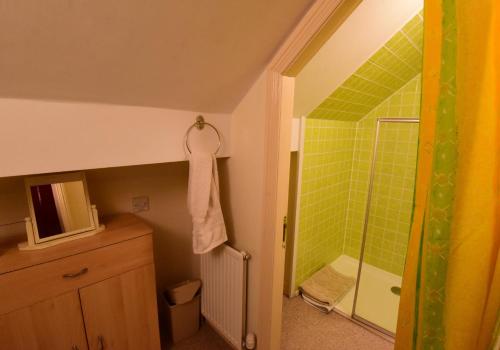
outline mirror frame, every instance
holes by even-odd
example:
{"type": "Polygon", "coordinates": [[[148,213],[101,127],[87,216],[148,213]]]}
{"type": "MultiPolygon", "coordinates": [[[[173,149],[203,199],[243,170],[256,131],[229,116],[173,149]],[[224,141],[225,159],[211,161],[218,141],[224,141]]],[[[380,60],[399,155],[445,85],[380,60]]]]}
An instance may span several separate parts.
{"type": "Polygon", "coordinates": [[[29,211],[33,229],[34,243],[39,244],[60,239],[78,234],[96,230],[99,225],[95,222],[91,204],[90,202],[85,174],[82,172],[72,172],[70,173],[66,173],[34,176],[25,178],[25,187],[28,201],[29,211]],[[91,225],[85,228],[71,231],[40,239],[33,202],[31,195],[31,187],[34,186],[68,182],[74,182],[76,181],[82,181],[84,189],[85,199],[89,217],[90,224],[91,225]]]}

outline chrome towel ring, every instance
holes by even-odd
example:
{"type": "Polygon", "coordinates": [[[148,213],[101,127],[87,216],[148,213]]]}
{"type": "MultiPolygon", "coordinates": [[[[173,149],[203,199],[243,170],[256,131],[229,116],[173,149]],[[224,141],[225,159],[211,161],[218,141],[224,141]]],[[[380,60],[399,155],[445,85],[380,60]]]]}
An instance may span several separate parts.
{"type": "Polygon", "coordinates": [[[198,130],[202,130],[205,126],[206,125],[212,128],[215,132],[218,138],[218,144],[217,148],[214,153],[217,154],[219,151],[222,144],[221,140],[221,136],[219,132],[215,126],[210,123],[206,122],[205,123],[204,117],[200,115],[196,118],[196,122],[187,129],[184,139],[185,141],[185,145],[187,150],[190,154],[192,153],[189,142],[189,135],[192,129],[196,127],[198,130]]]}

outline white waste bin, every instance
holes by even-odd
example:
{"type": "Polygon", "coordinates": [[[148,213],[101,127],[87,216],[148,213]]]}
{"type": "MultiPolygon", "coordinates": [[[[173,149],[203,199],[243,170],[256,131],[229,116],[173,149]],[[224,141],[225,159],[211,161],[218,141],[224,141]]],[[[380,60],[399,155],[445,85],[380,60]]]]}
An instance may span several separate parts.
{"type": "Polygon", "coordinates": [[[163,294],[162,298],[165,306],[170,339],[174,344],[184,339],[194,335],[198,331],[200,323],[200,294],[201,280],[188,280],[172,286],[168,288],[163,294]]]}

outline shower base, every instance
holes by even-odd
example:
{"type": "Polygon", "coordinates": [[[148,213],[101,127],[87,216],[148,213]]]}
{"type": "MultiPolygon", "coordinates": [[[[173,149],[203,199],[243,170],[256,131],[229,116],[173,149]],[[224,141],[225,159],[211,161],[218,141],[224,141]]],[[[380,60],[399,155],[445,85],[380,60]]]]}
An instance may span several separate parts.
{"type": "MultiPolygon", "coordinates": [[[[364,263],[362,269],[356,309],[356,315],[390,332],[395,333],[396,329],[399,301],[399,296],[391,292],[391,287],[401,287],[401,277],[378,268],[369,264],[364,263]]],[[[358,260],[346,255],[342,255],[330,264],[339,272],[351,277],[356,278],[359,264],[358,260]]],[[[334,307],[336,311],[348,317],[352,316],[354,302],[355,288],[352,288],[340,302],[334,307]]]]}

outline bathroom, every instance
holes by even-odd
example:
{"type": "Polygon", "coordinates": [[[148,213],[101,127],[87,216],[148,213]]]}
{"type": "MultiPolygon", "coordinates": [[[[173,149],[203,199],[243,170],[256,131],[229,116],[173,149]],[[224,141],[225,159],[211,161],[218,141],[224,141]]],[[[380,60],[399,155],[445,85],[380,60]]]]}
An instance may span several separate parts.
{"type": "Polygon", "coordinates": [[[499,145],[498,63],[500,6],[494,1],[438,0],[319,0],[233,1],[109,0],[98,2],[59,0],[6,0],[0,3],[0,302],[0,347],[15,350],[233,349],[404,350],[410,349],[495,350],[500,346],[499,204],[499,145]],[[56,221],[54,232],[46,231],[56,221]]]}

